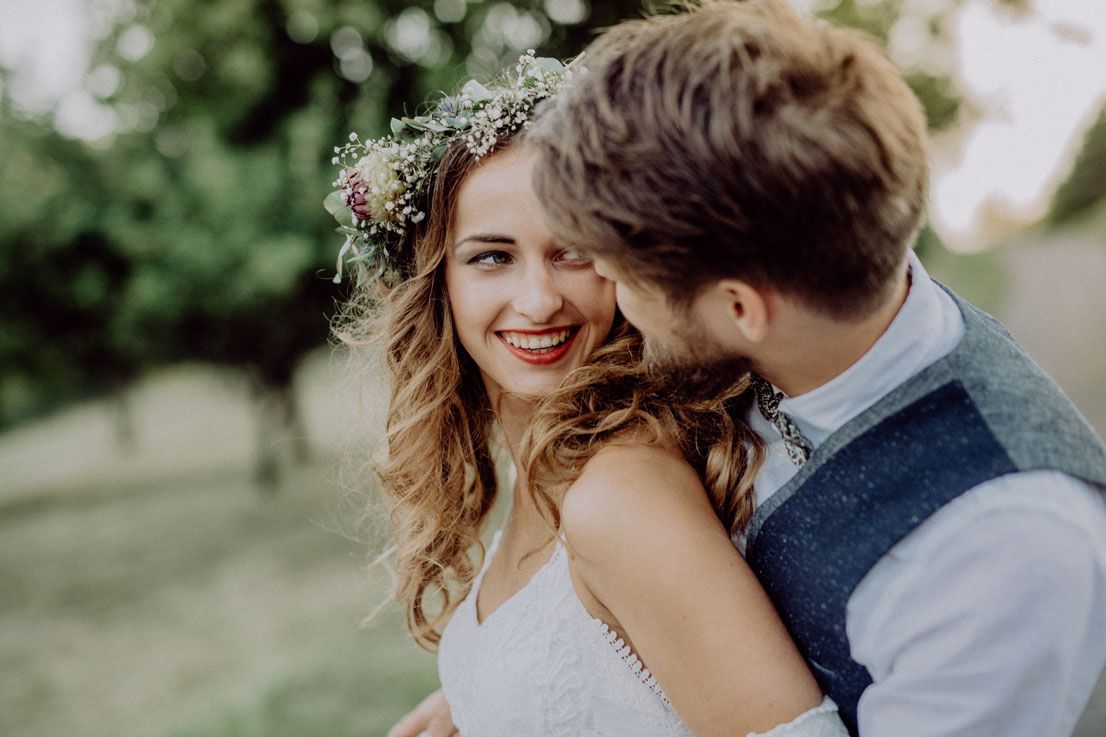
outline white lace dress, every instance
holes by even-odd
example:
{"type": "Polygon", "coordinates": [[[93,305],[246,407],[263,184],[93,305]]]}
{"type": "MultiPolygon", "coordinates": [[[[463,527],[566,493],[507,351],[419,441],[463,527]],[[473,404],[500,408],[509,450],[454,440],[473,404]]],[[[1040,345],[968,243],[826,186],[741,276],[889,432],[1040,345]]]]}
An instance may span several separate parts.
{"type": "MultiPolygon", "coordinates": [[[[549,561],[533,577],[528,584],[478,624],[476,602],[480,586],[501,536],[497,532],[482,569],[466,599],[457,608],[442,635],[438,659],[440,680],[455,724],[463,737],[692,737],[657,683],[625,643],[602,622],[590,615],[577,597],[570,578],[567,553],[559,541],[549,561]]],[[[848,737],[832,701],[826,699],[820,706],[761,737],[848,737]]]]}

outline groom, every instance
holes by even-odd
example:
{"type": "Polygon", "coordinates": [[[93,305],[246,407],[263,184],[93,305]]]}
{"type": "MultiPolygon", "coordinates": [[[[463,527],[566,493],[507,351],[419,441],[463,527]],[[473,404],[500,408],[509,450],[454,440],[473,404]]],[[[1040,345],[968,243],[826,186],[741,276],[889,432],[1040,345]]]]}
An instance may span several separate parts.
{"type": "MultiPolygon", "coordinates": [[[[605,33],[585,54],[587,70],[538,122],[533,134],[542,155],[535,183],[557,237],[594,255],[599,271],[616,281],[619,306],[647,338],[647,355],[677,392],[707,392],[751,369],[764,379],[747,419],[768,444],[767,459],[756,480],[757,514],[738,540],[824,690],[836,701],[851,732],[866,737],[1068,737],[1106,660],[1106,449],[1056,386],[1027,357],[999,324],[932,281],[910,248],[922,221],[928,175],[923,113],[898,72],[872,44],[852,32],[812,23],[791,11],[784,0],[706,1],[690,13],[624,23],[605,33]]],[[[401,723],[392,734],[450,735],[448,712],[439,692],[401,723]]]]}
{"type": "Polygon", "coordinates": [[[1106,661],[1106,450],[1070,402],[995,321],[932,281],[910,248],[923,219],[927,177],[925,122],[920,106],[899,74],[872,44],[852,32],[813,23],[796,15],[783,0],[708,2],[687,14],[628,22],[609,31],[585,53],[587,71],[538,123],[536,187],[557,237],[594,255],[599,272],[616,281],[619,307],[647,338],[647,356],[677,391],[708,391],[750,369],[763,378],[748,420],[768,444],[768,459],[756,480],[757,513],[739,541],[825,692],[836,701],[851,732],[866,737],[1064,737],[1070,735],[1106,661]]]}

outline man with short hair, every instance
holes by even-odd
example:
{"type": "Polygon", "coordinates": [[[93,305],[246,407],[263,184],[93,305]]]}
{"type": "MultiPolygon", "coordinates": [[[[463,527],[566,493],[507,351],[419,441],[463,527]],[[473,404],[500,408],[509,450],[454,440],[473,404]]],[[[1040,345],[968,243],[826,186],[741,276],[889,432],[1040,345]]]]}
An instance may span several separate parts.
{"type": "Polygon", "coordinates": [[[541,154],[535,183],[556,237],[595,256],[598,271],[616,281],[621,311],[646,335],[646,355],[675,392],[708,392],[751,370],[760,378],[748,420],[768,444],[768,458],[756,481],[757,513],[738,540],[824,690],[836,701],[851,732],[866,737],[1060,737],[1070,735],[1106,660],[1106,449],[1075,409],[997,322],[932,281],[910,248],[922,223],[928,175],[923,111],[900,75],[875,46],[854,32],[812,23],[778,0],[709,1],[685,14],[632,21],[609,30],[585,54],[587,72],[547,110],[532,132],[541,154]]]}

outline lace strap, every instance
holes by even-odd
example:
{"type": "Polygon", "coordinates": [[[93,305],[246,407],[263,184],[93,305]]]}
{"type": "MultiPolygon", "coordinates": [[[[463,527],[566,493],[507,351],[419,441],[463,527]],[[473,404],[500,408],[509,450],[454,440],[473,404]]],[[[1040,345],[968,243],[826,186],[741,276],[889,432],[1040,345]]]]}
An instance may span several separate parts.
{"type": "Polygon", "coordinates": [[[597,618],[592,619],[597,624],[604,639],[637,679],[661,699],[671,709],[671,704],[653,675],[632,650],[629,644],[614,630],[610,628],[608,624],[597,618]]]}

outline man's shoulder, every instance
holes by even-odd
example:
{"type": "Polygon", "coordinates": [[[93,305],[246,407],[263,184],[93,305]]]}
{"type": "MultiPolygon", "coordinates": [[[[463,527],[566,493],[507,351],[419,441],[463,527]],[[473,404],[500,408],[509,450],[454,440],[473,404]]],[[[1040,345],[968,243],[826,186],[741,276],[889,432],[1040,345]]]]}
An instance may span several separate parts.
{"type": "Polygon", "coordinates": [[[1047,469],[1014,472],[987,480],[970,489],[937,511],[911,534],[897,552],[901,556],[914,538],[919,540],[930,538],[929,546],[938,549],[954,544],[957,538],[989,536],[1000,547],[1018,547],[1023,536],[1040,535],[1045,528],[1082,535],[1084,541],[1097,541],[1106,552],[1106,496],[1102,487],[1060,471],[1047,469]]]}
{"type": "Polygon", "coordinates": [[[1002,569],[1015,570],[1025,586],[1032,589],[1034,577],[1054,583],[1082,565],[1098,569],[1106,576],[1106,498],[1101,487],[1058,471],[1039,470],[1011,473],[980,483],[936,511],[895,545],[876,563],[856,588],[849,602],[850,615],[857,614],[889,596],[905,595],[913,586],[910,581],[928,578],[937,571],[976,569],[996,572],[1002,569]]]}
{"type": "MultiPolygon", "coordinates": [[[[1078,602],[1106,590],[1106,499],[1101,488],[1064,473],[1044,470],[1012,473],[980,483],[937,511],[882,556],[851,593],[847,606],[846,627],[854,658],[868,667],[876,681],[889,677],[897,654],[919,632],[966,631],[992,626],[1017,628],[1030,608],[1045,608],[1060,603],[1072,611],[1054,613],[1058,622],[1074,616],[1077,627],[1087,627],[1078,602]]],[[[1035,630],[1025,635],[1040,639],[1046,635],[1035,630]]],[[[927,639],[934,642],[954,636],[950,634],[927,639]]]]}

